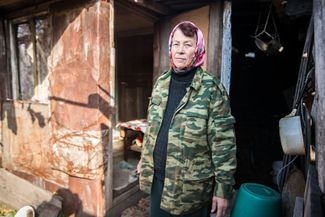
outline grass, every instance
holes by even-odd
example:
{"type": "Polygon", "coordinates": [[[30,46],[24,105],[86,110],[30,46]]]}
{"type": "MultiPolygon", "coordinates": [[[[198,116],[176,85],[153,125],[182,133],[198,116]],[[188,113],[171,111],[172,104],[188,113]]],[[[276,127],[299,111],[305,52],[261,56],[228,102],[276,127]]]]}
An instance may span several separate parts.
{"type": "Polygon", "coordinates": [[[14,217],[17,211],[14,209],[12,209],[5,205],[1,203],[0,204],[0,217],[14,217]]]}

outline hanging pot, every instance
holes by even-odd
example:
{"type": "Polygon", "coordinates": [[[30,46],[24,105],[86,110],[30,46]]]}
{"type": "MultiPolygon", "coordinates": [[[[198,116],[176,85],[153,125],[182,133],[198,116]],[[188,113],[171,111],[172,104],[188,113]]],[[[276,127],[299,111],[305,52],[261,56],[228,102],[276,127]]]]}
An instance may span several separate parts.
{"type": "Polygon", "coordinates": [[[269,49],[269,45],[271,44],[274,39],[270,34],[264,31],[259,34],[255,36],[254,35],[256,47],[257,46],[260,50],[265,52],[266,51],[269,49]]]}
{"type": "Polygon", "coordinates": [[[260,50],[269,54],[276,54],[282,52],[284,48],[281,44],[280,39],[275,22],[275,20],[272,13],[272,3],[271,3],[264,27],[260,32],[259,29],[259,22],[255,30],[255,34],[256,35],[252,36],[255,40],[256,45],[260,50]],[[270,17],[271,17],[273,25],[273,34],[269,33],[267,29],[269,24],[270,17]]]}
{"type": "Polygon", "coordinates": [[[300,116],[286,116],[288,117],[281,118],[279,122],[279,129],[280,137],[282,148],[284,153],[288,155],[305,155],[305,147],[304,143],[302,130],[300,116]]]}

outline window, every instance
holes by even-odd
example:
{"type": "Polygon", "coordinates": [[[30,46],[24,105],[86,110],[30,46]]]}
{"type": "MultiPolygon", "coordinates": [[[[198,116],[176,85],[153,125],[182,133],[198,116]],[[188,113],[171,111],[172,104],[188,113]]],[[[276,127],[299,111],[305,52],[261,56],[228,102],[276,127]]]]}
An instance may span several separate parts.
{"type": "Polygon", "coordinates": [[[47,17],[40,17],[36,18],[31,18],[22,22],[18,22],[12,25],[12,32],[13,37],[11,37],[13,41],[11,49],[12,51],[12,57],[13,89],[15,99],[26,100],[30,100],[47,101],[48,95],[48,81],[47,77],[48,73],[48,64],[47,60],[50,54],[51,36],[50,31],[49,22],[47,17]]]}

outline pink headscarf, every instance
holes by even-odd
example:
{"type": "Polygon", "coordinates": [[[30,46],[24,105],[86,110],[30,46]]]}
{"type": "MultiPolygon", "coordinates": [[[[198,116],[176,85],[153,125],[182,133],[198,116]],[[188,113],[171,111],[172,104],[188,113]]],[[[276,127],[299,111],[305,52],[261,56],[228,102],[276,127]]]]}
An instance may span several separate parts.
{"type": "Polygon", "coordinates": [[[176,25],[170,34],[169,39],[169,55],[171,63],[173,68],[175,68],[175,66],[172,60],[171,50],[172,46],[172,40],[175,32],[181,24],[185,23],[189,23],[195,27],[197,28],[197,33],[196,31],[197,39],[196,49],[193,55],[193,59],[190,66],[186,67],[189,69],[195,67],[201,66],[204,62],[205,58],[205,45],[202,31],[193,23],[189,21],[185,21],[176,25]]]}

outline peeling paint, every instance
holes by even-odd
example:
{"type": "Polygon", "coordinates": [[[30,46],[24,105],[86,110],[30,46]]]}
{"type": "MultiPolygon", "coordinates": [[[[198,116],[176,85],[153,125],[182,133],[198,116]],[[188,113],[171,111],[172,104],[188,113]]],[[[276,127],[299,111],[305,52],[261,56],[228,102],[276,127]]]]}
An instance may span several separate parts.
{"type": "Polygon", "coordinates": [[[53,161],[52,168],[66,173],[72,176],[91,179],[96,179],[100,178],[103,174],[103,167],[105,162],[103,152],[103,145],[105,145],[105,141],[109,131],[108,130],[98,131],[76,131],[65,129],[58,130],[53,138],[52,154],[51,160],[53,161]]]}

